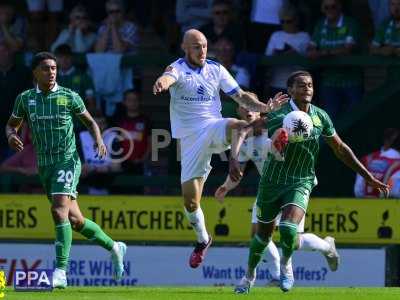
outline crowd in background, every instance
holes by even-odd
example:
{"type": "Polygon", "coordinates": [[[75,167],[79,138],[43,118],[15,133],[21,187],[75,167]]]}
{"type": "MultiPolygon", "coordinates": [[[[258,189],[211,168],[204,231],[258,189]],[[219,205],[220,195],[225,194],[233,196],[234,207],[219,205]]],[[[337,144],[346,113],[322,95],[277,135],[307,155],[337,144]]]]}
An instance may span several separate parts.
{"type": "MultiPolygon", "coordinates": [[[[299,55],[314,60],[361,54],[369,54],[395,57],[400,55],[400,0],[358,1],[320,0],[196,0],[134,1],[112,0],[91,1],[65,0],[38,0],[14,1],[0,0],[0,89],[1,93],[0,118],[0,127],[4,128],[17,94],[33,86],[30,63],[34,53],[45,50],[55,52],[58,64],[58,83],[75,91],[84,99],[87,108],[103,130],[112,127],[120,127],[128,132],[136,150],[122,163],[114,164],[112,158],[101,162],[93,158],[90,149],[93,142],[88,132],[77,123],[77,128],[83,162],[82,178],[90,193],[109,193],[107,174],[111,172],[141,175],[146,173],[150,150],[151,121],[151,111],[143,112],[140,103],[149,97],[144,91],[140,68],[122,66],[121,61],[124,55],[133,55],[146,51],[142,43],[144,35],[163,41],[164,51],[177,57],[182,54],[179,46],[183,32],[190,28],[196,28],[203,32],[208,40],[208,56],[218,61],[228,69],[243,89],[255,91],[263,100],[286,88],[286,80],[289,74],[302,66],[282,65],[266,68],[258,64],[260,57],[289,56],[299,55]],[[86,64],[74,64],[76,55],[85,56],[86,64]]],[[[315,102],[327,111],[334,121],[350,112],[363,101],[364,90],[364,70],[359,67],[325,67],[320,69],[315,79],[315,102]]],[[[23,132],[25,146],[24,155],[10,153],[4,133],[0,129],[0,172],[16,172],[26,175],[35,174],[34,151],[29,142],[29,132],[23,132]]],[[[224,117],[236,117],[236,106],[230,99],[222,96],[222,113],[224,117]]],[[[387,77],[394,76],[399,69],[389,68],[387,77]]],[[[122,149],[127,152],[127,141],[121,141],[122,149]]]]}

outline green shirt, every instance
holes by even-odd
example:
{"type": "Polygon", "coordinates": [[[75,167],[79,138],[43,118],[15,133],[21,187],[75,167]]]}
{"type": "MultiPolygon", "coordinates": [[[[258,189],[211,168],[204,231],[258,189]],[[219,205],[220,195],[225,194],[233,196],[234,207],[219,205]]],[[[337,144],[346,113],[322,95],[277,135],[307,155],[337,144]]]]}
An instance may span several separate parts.
{"type": "MultiPolygon", "coordinates": [[[[309,138],[305,142],[289,143],[285,150],[285,161],[276,161],[271,154],[264,164],[262,176],[260,181],[260,185],[268,183],[277,184],[295,184],[301,182],[308,181],[312,183],[316,180],[315,173],[315,165],[319,150],[319,136],[332,136],[336,133],[331,120],[325,111],[313,105],[311,105],[308,113],[313,121],[313,129],[309,138]]],[[[284,117],[289,113],[298,109],[292,99],[290,102],[284,105],[277,111],[268,114],[266,127],[270,136],[279,128],[282,127],[284,117]]]]}
{"type": "Polygon", "coordinates": [[[372,42],[373,46],[378,46],[390,45],[396,47],[400,47],[400,27],[397,27],[394,20],[393,19],[389,19],[389,20],[384,21],[380,26],[377,31],[372,42]]]}
{"type": "MultiPolygon", "coordinates": [[[[360,45],[360,36],[359,27],[355,20],[349,17],[342,15],[335,27],[328,26],[327,20],[325,19],[320,21],[316,26],[312,35],[311,44],[321,50],[326,50],[344,47],[345,45],[352,44],[360,45]]],[[[324,86],[341,87],[350,87],[360,85],[362,84],[362,74],[359,68],[349,67],[344,67],[334,68],[330,67],[323,71],[321,75],[322,77],[322,83],[324,86]]]]}
{"type": "MultiPolygon", "coordinates": [[[[381,24],[376,33],[372,42],[373,46],[380,47],[389,45],[397,48],[400,47],[400,27],[397,27],[395,21],[392,19],[388,19],[381,24]]],[[[387,78],[397,80],[400,74],[400,68],[397,66],[394,67],[389,65],[388,70],[387,78]]]]}
{"type": "Polygon", "coordinates": [[[12,115],[18,118],[23,118],[27,121],[32,134],[32,138],[39,166],[44,166],[51,165],[70,158],[76,152],[75,137],[73,126],[73,115],[81,114],[86,110],[85,106],[80,96],[69,89],[57,85],[45,96],[38,88],[25,91],[17,96],[12,115]]]}

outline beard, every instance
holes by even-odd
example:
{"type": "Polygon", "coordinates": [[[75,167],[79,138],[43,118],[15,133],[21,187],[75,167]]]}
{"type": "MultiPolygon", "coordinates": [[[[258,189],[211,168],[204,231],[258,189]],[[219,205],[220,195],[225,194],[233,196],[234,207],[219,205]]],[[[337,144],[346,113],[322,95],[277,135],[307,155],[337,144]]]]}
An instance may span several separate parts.
{"type": "Polygon", "coordinates": [[[201,62],[200,59],[197,61],[195,61],[189,54],[187,57],[188,62],[192,65],[198,67],[203,67],[204,65],[205,64],[201,62]]]}

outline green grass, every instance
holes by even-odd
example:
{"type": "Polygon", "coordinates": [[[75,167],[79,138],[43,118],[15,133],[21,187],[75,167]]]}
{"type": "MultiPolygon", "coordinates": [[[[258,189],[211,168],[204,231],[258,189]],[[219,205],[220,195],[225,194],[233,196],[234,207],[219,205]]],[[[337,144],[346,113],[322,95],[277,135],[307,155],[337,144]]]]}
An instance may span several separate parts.
{"type": "Polygon", "coordinates": [[[240,299],[241,298],[258,300],[287,300],[291,299],[296,300],[338,300],[391,299],[396,300],[400,299],[400,288],[295,288],[288,293],[283,293],[277,288],[256,288],[252,289],[250,295],[234,295],[231,287],[184,287],[179,288],[173,287],[129,287],[125,288],[121,287],[115,288],[90,287],[86,288],[72,287],[64,290],[56,290],[52,292],[35,292],[31,293],[23,292],[16,292],[10,289],[6,290],[6,294],[3,300],[22,300],[26,299],[33,300],[51,299],[60,300],[125,300],[129,299],[136,300],[212,300],[240,299]]]}

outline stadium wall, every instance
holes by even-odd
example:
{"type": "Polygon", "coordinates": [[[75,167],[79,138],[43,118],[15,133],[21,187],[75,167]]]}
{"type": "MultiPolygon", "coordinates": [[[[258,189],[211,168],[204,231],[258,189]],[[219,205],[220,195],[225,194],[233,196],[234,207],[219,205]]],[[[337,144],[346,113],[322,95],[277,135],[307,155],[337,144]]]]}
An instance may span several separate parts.
{"type": "MultiPolygon", "coordinates": [[[[187,259],[192,248],[186,247],[193,242],[193,233],[182,212],[182,203],[180,197],[111,196],[103,197],[81,196],[79,202],[85,216],[96,220],[114,239],[126,241],[130,244],[129,259],[135,273],[123,283],[127,285],[184,285],[188,284],[211,285],[231,285],[245,265],[250,227],[250,213],[254,198],[227,198],[223,205],[211,198],[203,198],[202,206],[206,214],[207,225],[215,240],[204,268],[188,274],[187,259]],[[159,275],[180,267],[173,279],[159,275]],[[148,265],[157,265],[154,270],[149,271],[148,265]]],[[[334,236],[339,244],[342,261],[341,271],[334,273],[329,272],[323,257],[317,253],[296,252],[296,269],[299,285],[344,286],[399,286],[400,230],[398,223],[400,216],[400,201],[394,200],[329,199],[315,198],[310,201],[305,230],[323,236],[329,235],[334,236]],[[360,282],[353,272],[359,273],[362,268],[360,282]]],[[[54,229],[49,210],[50,204],[43,195],[0,195],[0,269],[5,269],[9,275],[18,267],[30,268],[39,264],[41,268],[52,268],[54,229]]],[[[114,285],[107,273],[108,254],[99,247],[84,245],[81,235],[74,235],[74,244],[71,257],[72,273],[78,272],[77,277],[71,276],[71,285],[114,285]],[[99,264],[103,265],[104,271],[93,271],[99,264]],[[79,272],[73,268],[81,268],[79,272]]],[[[269,276],[268,265],[263,266],[259,269],[264,271],[260,275],[261,282],[269,276]]],[[[280,240],[278,231],[275,236],[275,240],[280,240]]]]}

